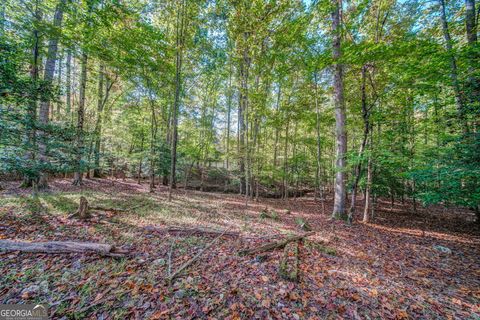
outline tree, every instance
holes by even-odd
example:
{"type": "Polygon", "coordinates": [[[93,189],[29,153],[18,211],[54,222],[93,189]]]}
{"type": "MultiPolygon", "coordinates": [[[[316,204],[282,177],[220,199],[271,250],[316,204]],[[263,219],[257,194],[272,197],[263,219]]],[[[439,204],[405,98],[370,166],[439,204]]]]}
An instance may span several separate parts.
{"type": "Polygon", "coordinates": [[[345,105],[344,98],[343,75],[343,65],[340,60],[342,55],[341,50],[341,38],[340,9],[340,1],[334,0],[332,4],[333,5],[332,20],[333,45],[334,73],[334,93],[335,115],[336,125],[335,129],[336,145],[336,164],[335,187],[334,205],[333,209],[332,218],[337,219],[346,219],[345,204],[346,193],[345,182],[345,175],[347,143],[345,129],[345,105]]]}
{"type": "MultiPolygon", "coordinates": [[[[43,86],[45,90],[41,97],[39,112],[39,122],[44,128],[39,131],[39,159],[45,163],[48,163],[47,148],[47,142],[48,136],[46,132],[46,127],[49,121],[50,104],[52,93],[52,84],[55,71],[55,66],[57,58],[58,45],[59,35],[54,33],[60,32],[61,25],[63,17],[63,12],[65,4],[65,0],[61,0],[57,5],[53,21],[53,25],[55,29],[49,42],[47,57],[45,64],[44,79],[44,84],[43,86]]],[[[38,187],[44,189],[48,187],[48,179],[47,172],[42,170],[39,178],[38,187]]]]}

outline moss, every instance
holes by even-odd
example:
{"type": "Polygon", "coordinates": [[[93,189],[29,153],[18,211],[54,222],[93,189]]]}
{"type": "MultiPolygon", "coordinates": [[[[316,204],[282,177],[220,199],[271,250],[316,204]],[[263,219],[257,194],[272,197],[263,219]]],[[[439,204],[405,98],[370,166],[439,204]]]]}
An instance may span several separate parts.
{"type": "Polygon", "coordinates": [[[332,219],[346,221],[348,220],[348,216],[346,212],[334,212],[332,215],[332,219]]]}

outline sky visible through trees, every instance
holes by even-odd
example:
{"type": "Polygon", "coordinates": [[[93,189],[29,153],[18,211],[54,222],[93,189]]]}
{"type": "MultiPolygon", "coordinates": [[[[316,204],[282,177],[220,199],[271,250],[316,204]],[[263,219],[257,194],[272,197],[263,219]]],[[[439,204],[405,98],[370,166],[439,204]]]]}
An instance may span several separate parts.
{"type": "Polygon", "coordinates": [[[50,178],[74,173],[74,183],[81,185],[83,177],[121,174],[139,179],[149,179],[152,193],[157,183],[169,185],[171,191],[178,187],[206,188],[214,179],[225,191],[245,194],[247,199],[269,194],[286,198],[311,189],[321,199],[325,193],[335,192],[334,217],[351,220],[345,202],[349,193],[353,204],[358,190],[372,197],[410,198],[422,205],[440,203],[464,206],[478,212],[478,99],[479,95],[477,23],[478,15],[474,1],[359,1],[355,2],[301,1],[142,1],[138,2],[82,1],[29,1],[20,3],[4,0],[2,11],[2,171],[24,177],[24,186],[46,189],[50,178]]]}

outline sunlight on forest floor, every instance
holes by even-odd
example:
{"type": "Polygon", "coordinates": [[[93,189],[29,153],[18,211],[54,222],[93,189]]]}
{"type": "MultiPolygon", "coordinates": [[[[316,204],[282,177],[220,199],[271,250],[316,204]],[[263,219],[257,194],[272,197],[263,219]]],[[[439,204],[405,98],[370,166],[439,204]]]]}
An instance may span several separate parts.
{"type": "MultiPolygon", "coordinates": [[[[479,301],[480,297],[480,239],[478,229],[461,215],[453,226],[451,220],[437,219],[433,214],[452,214],[442,209],[413,215],[399,204],[395,212],[390,212],[387,202],[380,207],[373,223],[347,226],[340,222],[329,222],[329,214],[321,215],[321,206],[307,197],[295,200],[262,199],[258,202],[250,202],[247,210],[242,196],[177,190],[172,202],[167,201],[167,187],[160,187],[152,194],[148,192],[148,186],[126,181],[88,180],[81,190],[60,179],[52,184],[52,188],[35,199],[30,197],[27,190],[18,189],[16,183],[9,183],[0,197],[0,238],[35,241],[58,240],[92,241],[113,244],[130,250],[135,255],[119,259],[77,254],[62,255],[7,253],[0,254],[0,291],[1,303],[40,302],[49,304],[53,318],[70,318],[99,317],[120,319],[131,317],[158,319],[176,317],[185,318],[281,318],[285,319],[386,318],[451,318],[474,319],[480,315],[479,301]],[[282,249],[266,254],[263,258],[250,256],[242,257],[236,253],[241,249],[267,243],[268,239],[301,232],[294,220],[300,217],[306,219],[316,233],[305,241],[300,250],[300,279],[298,283],[285,281],[278,276],[278,262],[282,255],[282,249]],[[168,254],[172,249],[172,270],[176,269],[209,243],[212,237],[149,232],[145,226],[167,227],[172,225],[209,227],[223,230],[229,227],[242,234],[238,239],[224,238],[206,252],[199,261],[188,268],[170,285],[165,281],[168,271],[168,254]],[[104,220],[85,222],[67,218],[78,206],[80,196],[86,197],[91,205],[129,209],[133,211],[112,213],[104,220]],[[407,217],[401,224],[390,218],[398,212],[407,217]],[[260,211],[275,212],[275,219],[261,218],[260,211]],[[451,250],[450,254],[438,252],[434,246],[444,246],[451,250]],[[323,244],[334,249],[328,253],[321,250],[323,244]]],[[[332,201],[326,201],[327,212],[331,211],[332,201]]]]}

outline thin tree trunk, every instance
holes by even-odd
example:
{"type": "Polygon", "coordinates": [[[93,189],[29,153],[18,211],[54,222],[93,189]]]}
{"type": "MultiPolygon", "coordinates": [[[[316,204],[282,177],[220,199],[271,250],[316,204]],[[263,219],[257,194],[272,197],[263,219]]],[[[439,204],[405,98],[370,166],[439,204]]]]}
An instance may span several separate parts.
{"type": "MultiPolygon", "coordinates": [[[[277,154],[279,135],[279,130],[278,125],[275,125],[275,135],[274,150],[273,167],[275,168],[277,165],[277,154]]],[[[276,111],[275,113],[277,117],[278,115],[280,106],[281,96],[281,84],[279,82],[278,92],[277,94],[276,111]]]]}
{"type": "Polygon", "coordinates": [[[97,96],[97,117],[94,132],[95,145],[94,146],[94,166],[93,177],[97,178],[101,178],[100,161],[100,155],[101,135],[101,131],[103,114],[104,88],[104,79],[105,67],[103,63],[100,63],[99,68],[97,96]]]}
{"type": "Polygon", "coordinates": [[[298,170],[296,156],[296,151],[297,131],[297,121],[295,121],[294,130],[292,150],[292,156],[294,163],[292,170],[293,172],[293,183],[295,187],[294,192],[294,201],[296,201],[298,189],[298,170]]]}
{"type": "MultiPolygon", "coordinates": [[[[371,155],[369,155],[367,165],[367,178],[364,199],[365,197],[365,203],[364,207],[363,220],[364,223],[368,223],[370,220],[369,209],[371,198],[370,200],[371,195],[372,175],[372,162],[371,155]]],[[[370,138],[370,147],[371,145],[371,140],[370,138]]]]}
{"type": "Polygon", "coordinates": [[[370,126],[369,121],[369,108],[367,107],[366,84],[366,79],[367,65],[362,66],[361,75],[362,80],[361,85],[361,90],[362,94],[361,98],[362,104],[362,116],[364,124],[364,128],[363,137],[359,150],[358,157],[359,158],[355,168],[354,178],[351,195],[351,200],[348,218],[349,223],[353,222],[353,217],[355,213],[356,196],[357,192],[358,184],[360,179],[362,166],[362,160],[368,137],[369,133],[370,126]]]}
{"type": "Polygon", "coordinates": [[[141,184],[141,178],[142,170],[143,158],[144,142],[145,138],[143,128],[142,130],[142,135],[140,147],[140,158],[137,173],[137,183],[140,184],[141,184]]]}
{"type": "Polygon", "coordinates": [[[335,113],[336,127],[335,131],[336,143],[336,160],[335,190],[334,205],[332,214],[332,218],[346,220],[345,205],[346,192],[345,183],[345,173],[347,144],[345,128],[345,108],[343,82],[343,65],[339,60],[341,57],[341,45],[340,4],[340,0],[333,0],[334,9],[332,14],[333,50],[333,58],[335,63],[334,68],[334,95],[335,113]]]}
{"type": "Polygon", "coordinates": [[[83,170],[81,167],[81,162],[84,149],[83,132],[84,119],[85,107],[85,99],[87,76],[87,69],[88,57],[87,53],[83,50],[81,58],[81,70],[80,87],[78,109],[77,127],[76,140],[76,166],[75,170],[74,175],[73,185],[81,185],[82,183],[83,170]]]}
{"type": "MultiPolygon", "coordinates": [[[[43,164],[48,163],[47,152],[47,139],[48,139],[45,126],[47,126],[49,121],[50,103],[49,97],[55,72],[55,66],[57,58],[58,44],[58,36],[54,35],[49,41],[46,64],[45,62],[44,81],[44,85],[47,90],[47,94],[41,99],[39,111],[39,122],[43,128],[39,132],[39,159],[43,164]]],[[[61,26],[63,15],[63,9],[65,4],[65,0],[62,0],[57,4],[53,21],[54,28],[60,28],[61,26]]],[[[44,189],[48,188],[48,174],[46,171],[42,170],[39,177],[38,186],[40,189],[44,189]]]]}
{"type": "Polygon", "coordinates": [[[457,110],[458,116],[464,132],[468,132],[469,131],[467,122],[465,118],[465,104],[464,97],[461,91],[460,84],[458,78],[458,74],[456,58],[453,52],[452,40],[450,34],[446,13],[445,2],[444,0],[438,0],[439,2],[441,14],[440,14],[442,26],[443,33],[446,44],[445,44],[447,52],[449,56],[450,64],[450,75],[453,89],[457,106],[457,110]]]}
{"type": "Polygon", "coordinates": [[[170,172],[169,191],[168,200],[172,201],[172,194],[173,190],[176,186],[176,168],[178,131],[178,111],[180,103],[181,93],[181,77],[183,54],[184,37],[185,11],[185,0],[183,0],[177,15],[176,34],[176,60],[175,64],[176,68],[175,85],[175,95],[172,113],[172,129],[171,152],[171,165],[170,172]]]}
{"type": "Polygon", "coordinates": [[[477,73],[478,67],[480,63],[480,54],[477,47],[477,27],[478,21],[476,21],[476,15],[475,0],[465,0],[466,9],[465,14],[466,29],[467,41],[470,51],[468,55],[469,59],[467,90],[470,106],[470,110],[478,110],[480,99],[480,80],[477,73]]]}
{"type": "Polygon", "coordinates": [[[151,123],[150,130],[151,128],[150,149],[150,179],[149,192],[152,193],[154,192],[155,184],[155,143],[157,127],[156,121],[155,110],[153,102],[152,97],[150,97],[151,117],[151,123]]]}
{"type": "Polygon", "coordinates": [[[248,81],[246,74],[247,73],[246,68],[247,68],[246,63],[247,63],[246,58],[246,50],[245,48],[240,61],[240,66],[239,70],[240,74],[240,81],[241,83],[239,93],[238,126],[239,124],[239,159],[240,181],[240,193],[245,193],[246,195],[248,189],[247,185],[245,172],[246,172],[245,160],[246,156],[245,141],[247,137],[246,134],[246,116],[245,118],[246,101],[247,97],[246,96],[247,81],[248,81]]]}
{"type": "MultiPolygon", "coordinates": [[[[63,55],[60,51],[58,61],[58,72],[57,83],[58,87],[62,87],[62,74],[63,68],[62,70],[63,62],[63,55]]],[[[55,117],[57,121],[61,120],[62,100],[60,96],[58,94],[57,99],[55,117]]]]}
{"type": "Polygon", "coordinates": [[[230,143],[230,131],[231,115],[232,93],[232,69],[233,63],[230,63],[229,78],[228,92],[227,105],[227,118],[226,139],[226,165],[227,173],[229,169],[229,165],[230,143]]]}
{"type": "Polygon", "coordinates": [[[66,74],[66,109],[65,111],[66,115],[66,119],[71,120],[71,68],[72,50],[67,48],[66,74]]]}
{"type": "Polygon", "coordinates": [[[0,37],[3,37],[5,33],[5,27],[6,17],[5,13],[6,9],[6,5],[5,7],[6,2],[7,1],[3,0],[1,1],[0,2],[0,37]]]}
{"type": "Polygon", "coordinates": [[[290,121],[288,114],[287,115],[286,131],[285,138],[284,153],[283,174],[283,197],[284,199],[288,199],[288,150],[289,128],[290,121]]]}
{"type": "MultiPolygon", "coordinates": [[[[317,191],[321,201],[322,209],[322,214],[326,213],[325,212],[325,201],[323,191],[323,187],[321,184],[321,162],[322,152],[321,137],[320,133],[321,131],[320,124],[321,126],[320,119],[320,113],[318,99],[317,73],[315,70],[314,77],[314,87],[315,101],[316,123],[316,136],[317,148],[316,175],[315,173],[317,191]]],[[[314,195],[315,201],[317,197],[317,192],[315,192],[314,195]]]]}
{"type": "MultiPolygon", "coordinates": [[[[30,65],[30,78],[31,82],[30,93],[28,104],[28,109],[26,117],[27,126],[25,139],[26,151],[25,155],[26,161],[35,161],[36,157],[36,124],[38,89],[39,65],[40,50],[39,52],[41,39],[39,30],[35,28],[33,31],[33,36],[32,59],[30,65]]],[[[25,175],[21,187],[33,187],[33,193],[35,197],[37,192],[38,180],[29,175],[25,175]]],[[[35,21],[40,24],[42,17],[39,0],[36,0],[35,5],[35,21]]]]}

